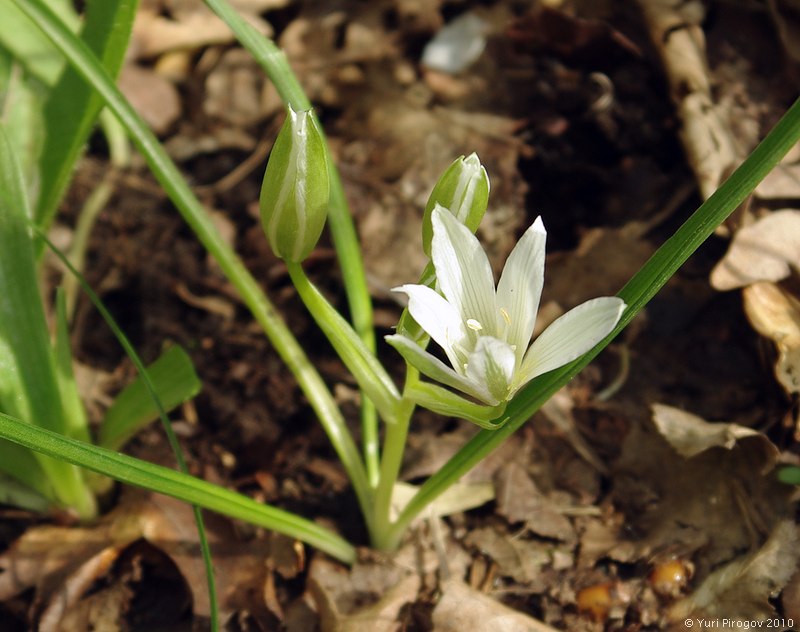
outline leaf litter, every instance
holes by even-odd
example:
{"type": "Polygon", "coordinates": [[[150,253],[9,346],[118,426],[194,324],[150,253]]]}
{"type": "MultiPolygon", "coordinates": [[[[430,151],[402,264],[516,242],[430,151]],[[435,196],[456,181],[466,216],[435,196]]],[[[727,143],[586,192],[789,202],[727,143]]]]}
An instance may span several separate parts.
{"type": "MultiPolygon", "coordinates": [[[[672,630],[688,617],[800,617],[794,495],[773,478],[777,463],[797,461],[796,429],[797,201],[796,157],[789,157],[713,241],[700,250],[630,329],[512,439],[463,479],[467,492],[456,505],[421,518],[393,557],[368,552],[349,570],[290,540],[215,518],[212,531],[222,606],[230,629],[345,630],[672,630]],[[735,280],[718,281],[721,269],[735,270],[735,280]]],[[[506,258],[521,229],[542,213],[551,233],[540,327],[588,297],[614,293],[775,121],[790,98],[791,76],[790,18],[782,5],[769,2],[769,10],[729,3],[706,14],[700,2],[644,4],[567,2],[341,2],[334,9],[315,3],[263,1],[239,4],[263,33],[274,33],[324,120],[361,235],[379,326],[388,330],[400,313],[387,288],[412,281],[425,264],[419,245],[421,210],[436,177],[454,157],[477,150],[493,179],[489,213],[479,232],[495,266],[506,258]],[[482,22],[487,45],[468,68],[436,70],[419,65],[423,49],[445,25],[471,12],[482,22]]],[[[344,477],[300,393],[213,264],[188,235],[141,166],[118,181],[116,200],[100,217],[90,251],[89,277],[147,357],[167,338],[191,348],[205,391],[176,420],[196,473],[332,525],[362,545],[366,540],[344,477]]],[[[294,299],[284,269],[263,244],[254,207],[268,144],[280,122],[280,103],[273,88],[207,12],[187,2],[143,3],[127,72],[139,74],[126,90],[131,98],[161,91],[170,111],[137,102],[228,230],[228,237],[264,284],[356,424],[354,386],[294,299]]],[[[126,490],[96,525],[50,525],[1,513],[5,551],[0,559],[0,616],[16,629],[139,629],[143,626],[204,625],[208,604],[190,513],[176,502],[126,490]],[[156,599],[169,586],[170,601],[156,599]]],[[[413,425],[404,470],[405,485],[418,485],[475,433],[468,425],[421,412],[413,425]]],[[[91,311],[79,304],[75,344],[80,362],[117,387],[131,371],[91,311]]],[[[327,241],[309,262],[309,273],[340,306],[345,302],[327,241]]],[[[61,228],[69,230],[82,200],[92,189],[100,156],[88,156],[65,205],[61,228]]],[[[151,456],[165,443],[155,428],[134,439],[130,451],[151,456]]],[[[95,419],[108,394],[93,393],[95,419]]]]}

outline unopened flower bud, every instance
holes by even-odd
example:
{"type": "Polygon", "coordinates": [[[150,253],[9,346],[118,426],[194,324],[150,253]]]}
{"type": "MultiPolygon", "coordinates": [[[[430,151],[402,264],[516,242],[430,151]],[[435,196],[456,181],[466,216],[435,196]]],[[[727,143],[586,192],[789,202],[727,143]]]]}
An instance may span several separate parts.
{"type": "Polygon", "coordinates": [[[327,159],[323,137],[312,111],[295,112],[291,108],[272,149],[263,181],[260,199],[262,225],[273,251],[278,257],[293,262],[299,262],[306,258],[316,245],[326,221],[329,198],[329,183],[327,159]]]}
{"type": "Polygon", "coordinates": [[[431,215],[437,204],[449,210],[457,219],[474,233],[487,209],[490,187],[488,176],[477,155],[474,152],[467,157],[462,156],[452,163],[436,184],[427,203],[423,219],[423,249],[426,254],[430,256],[431,241],[433,233],[431,215]]]}

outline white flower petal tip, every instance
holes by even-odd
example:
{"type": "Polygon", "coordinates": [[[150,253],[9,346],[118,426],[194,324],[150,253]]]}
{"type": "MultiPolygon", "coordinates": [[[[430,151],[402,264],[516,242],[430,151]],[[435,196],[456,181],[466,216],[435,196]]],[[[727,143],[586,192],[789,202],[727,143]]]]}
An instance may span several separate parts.
{"type": "Polygon", "coordinates": [[[623,300],[617,297],[600,297],[586,302],[572,309],[554,321],[533,343],[524,358],[520,372],[520,378],[523,384],[537,376],[565,365],[581,356],[610,334],[619,321],[626,306],[623,300]]]}
{"type": "Polygon", "coordinates": [[[476,237],[444,207],[436,204],[431,214],[432,228],[431,255],[438,282],[438,292],[426,286],[404,285],[392,289],[409,295],[409,313],[447,355],[449,366],[424,350],[411,340],[396,334],[385,339],[424,375],[491,406],[497,406],[508,400],[526,383],[537,376],[571,362],[588,351],[612,332],[626,307],[621,298],[601,297],[586,302],[572,309],[555,321],[530,345],[530,341],[536,318],[544,279],[546,230],[540,216],[535,219],[510,254],[496,289],[488,259],[476,237]]]}

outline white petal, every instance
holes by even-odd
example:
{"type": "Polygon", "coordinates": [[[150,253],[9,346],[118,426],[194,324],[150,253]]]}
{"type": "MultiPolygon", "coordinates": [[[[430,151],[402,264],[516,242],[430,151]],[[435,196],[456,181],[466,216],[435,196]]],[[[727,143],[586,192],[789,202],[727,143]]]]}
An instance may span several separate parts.
{"type": "Polygon", "coordinates": [[[503,319],[507,328],[504,338],[508,343],[516,347],[516,357],[521,361],[530,341],[534,328],[544,280],[545,252],[546,233],[541,218],[537,218],[533,224],[528,228],[512,251],[504,267],[497,289],[497,305],[503,319]]]}
{"type": "Polygon", "coordinates": [[[432,214],[433,233],[432,246],[432,257],[439,285],[444,295],[460,313],[464,322],[470,319],[477,321],[482,327],[482,333],[489,335],[497,335],[498,315],[495,304],[495,288],[490,264],[477,238],[446,209],[437,205],[432,214]]]}
{"type": "Polygon", "coordinates": [[[484,402],[495,405],[506,399],[509,394],[513,378],[516,361],[514,351],[508,343],[493,337],[483,336],[478,341],[474,352],[470,355],[467,370],[467,376],[474,383],[483,384],[493,398],[484,402]]]}
{"type": "Polygon", "coordinates": [[[625,303],[621,299],[614,297],[603,297],[590,300],[574,308],[554,321],[534,342],[526,354],[515,385],[516,389],[531,379],[539,375],[562,366],[574,360],[590,349],[609,334],[617,323],[625,307],[625,303]]]}
{"type": "Polygon", "coordinates": [[[424,375],[443,384],[461,391],[482,401],[488,401],[493,399],[484,385],[475,382],[457,373],[437,358],[423,349],[413,341],[404,336],[396,334],[385,336],[386,342],[395,348],[407,361],[424,375]]]}
{"type": "Polygon", "coordinates": [[[410,284],[391,289],[392,291],[403,292],[409,297],[408,309],[411,315],[416,321],[445,352],[453,367],[458,368],[467,360],[459,356],[454,347],[461,346],[466,336],[463,322],[459,313],[454,306],[434,290],[426,286],[410,284]]]}

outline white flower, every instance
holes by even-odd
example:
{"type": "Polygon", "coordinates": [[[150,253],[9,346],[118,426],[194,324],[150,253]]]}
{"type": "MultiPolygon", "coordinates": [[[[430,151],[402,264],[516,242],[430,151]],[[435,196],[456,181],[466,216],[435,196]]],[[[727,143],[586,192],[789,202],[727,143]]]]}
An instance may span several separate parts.
{"type": "Polygon", "coordinates": [[[626,305],[618,297],[603,297],[590,300],[574,308],[556,320],[530,345],[543,285],[546,232],[540,217],[528,228],[509,256],[496,289],[488,259],[476,237],[446,209],[437,205],[432,216],[433,227],[432,256],[440,293],[426,286],[410,284],[393,289],[408,295],[410,315],[444,351],[451,366],[447,365],[403,335],[386,336],[386,340],[423,374],[492,406],[505,402],[533,378],[571,362],[593,347],[614,329],[626,305]]]}

